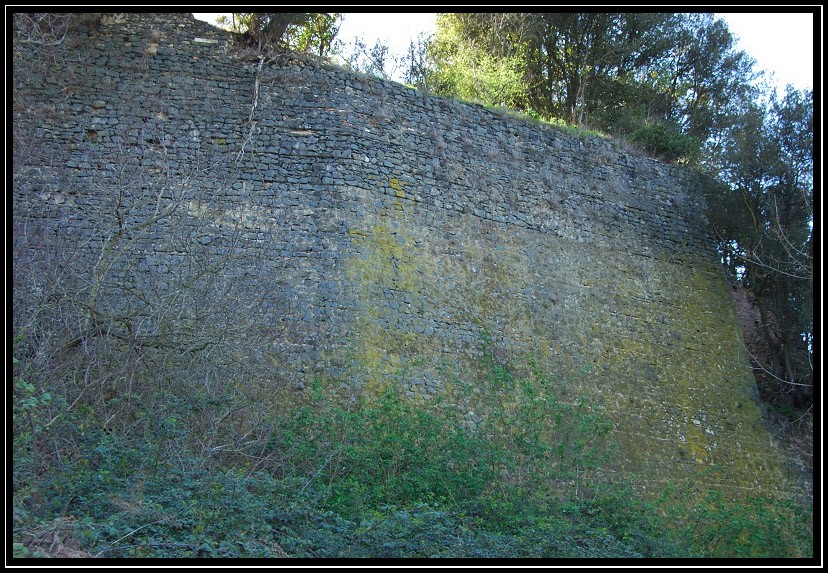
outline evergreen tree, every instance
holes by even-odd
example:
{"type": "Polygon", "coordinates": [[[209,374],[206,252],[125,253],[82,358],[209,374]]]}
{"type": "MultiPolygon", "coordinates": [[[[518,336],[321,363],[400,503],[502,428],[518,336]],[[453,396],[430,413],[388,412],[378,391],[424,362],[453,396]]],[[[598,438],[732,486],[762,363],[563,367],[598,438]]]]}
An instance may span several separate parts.
{"type": "Polygon", "coordinates": [[[484,103],[506,105],[544,117],[552,117],[638,140],[650,151],[671,160],[698,155],[699,148],[728,125],[733,116],[732,100],[750,90],[753,62],[743,52],[735,51],[733,38],[722,21],[709,14],[622,13],[471,13],[441,15],[437,22],[437,32],[427,51],[433,67],[429,87],[439,94],[478,100],[484,103]]]}
{"type": "Polygon", "coordinates": [[[814,332],[813,323],[813,92],[797,92],[791,86],[781,101],[772,95],[767,108],[754,101],[727,134],[722,154],[708,165],[720,174],[725,186],[709,196],[711,214],[728,267],[755,295],[762,318],[762,330],[771,355],[764,361],[757,357],[758,366],[766,381],[763,387],[766,399],[808,406],[812,401],[814,332]]]}

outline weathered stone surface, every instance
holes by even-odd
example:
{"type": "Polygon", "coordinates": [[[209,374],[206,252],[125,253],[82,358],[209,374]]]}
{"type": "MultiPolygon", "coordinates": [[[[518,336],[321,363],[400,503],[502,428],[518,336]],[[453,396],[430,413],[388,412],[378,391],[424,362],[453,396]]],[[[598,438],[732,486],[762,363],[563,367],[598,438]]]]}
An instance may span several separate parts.
{"type": "MultiPolygon", "coordinates": [[[[299,390],[318,374],[344,376],[351,385],[397,381],[411,399],[432,403],[436,395],[458,400],[456,387],[477,362],[483,332],[509,356],[533,355],[541,366],[559,377],[561,395],[571,399],[588,392],[615,423],[614,438],[622,445],[614,470],[641,474],[640,482],[653,491],[690,474],[737,491],[765,492],[785,488],[780,454],[762,423],[725,278],[721,272],[692,179],[679,168],[625,152],[606,139],[578,136],[464,103],[424,95],[401,85],[357,75],[297,56],[266,63],[232,56],[227,33],[184,15],[120,14],[106,18],[65,71],[41,82],[16,78],[13,200],[14,218],[52,233],[93,257],[111,231],[86,218],[127,172],[134,197],[184,197],[169,230],[141,238],[142,258],[130,280],[152,284],[174,273],[187,253],[176,246],[183,236],[206,257],[235,256],[239,291],[255,296],[267,285],[262,323],[291,326],[261,341],[288,356],[278,375],[291,377],[299,390]],[[71,76],[71,91],[59,83],[71,76]]],[[[462,399],[470,428],[487,414],[487,387],[475,387],[462,399]]]]}

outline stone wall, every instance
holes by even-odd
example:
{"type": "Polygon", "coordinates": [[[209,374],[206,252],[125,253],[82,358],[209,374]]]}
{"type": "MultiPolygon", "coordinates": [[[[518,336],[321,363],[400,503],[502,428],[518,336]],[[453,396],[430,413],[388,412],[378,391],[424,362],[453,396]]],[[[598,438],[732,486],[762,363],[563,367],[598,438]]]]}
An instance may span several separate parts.
{"type": "MultiPolygon", "coordinates": [[[[42,61],[38,76],[15,77],[14,220],[17,243],[25,221],[29,238],[58,235],[77,260],[102,256],[115,236],[128,241],[130,252],[106,269],[139,292],[173,282],[187,269],[232,259],[222,270],[227,296],[240,308],[257,307],[256,341],[278,368],[273,371],[301,391],[315,376],[369,388],[393,379],[411,399],[427,403],[442,395],[453,399],[456,384],[472,381],[482,338],[489,337],[505,362],[529,355],[557,378],[562,396],[590,395],[613,421],[620,452],[613,468],[624,474],[638,473],[651,491],[691,474],[716,486],[748,493],[786,489],[781,453],[763,425],[728,286],[718,263],[693,179],[678,167],[626,152],[608,139],[573,134],[474,105],[426,95],[401,85],[359,75],[297,55],[264,60],[229,45],[229,34],[184,15],[107,15],[94,33],[75,38],[72,55],[58,66],[42,61]]],[[[487,412],[487,387],[462,397],[471,425],[487,412]]]]}

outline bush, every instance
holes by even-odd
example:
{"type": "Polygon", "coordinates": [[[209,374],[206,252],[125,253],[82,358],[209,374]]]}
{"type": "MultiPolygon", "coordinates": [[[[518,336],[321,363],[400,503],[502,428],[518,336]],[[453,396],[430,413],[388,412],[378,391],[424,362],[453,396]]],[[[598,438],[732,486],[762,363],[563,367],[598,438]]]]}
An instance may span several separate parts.
{"type": "Polygon", "coordinates": [[[344,407],[333,401],[320,402],[312,414],[305,408],[276,429],[272,438],[275,444],[284,444],[287,436],[293,443],[304,436],[307,443],[300,449],[313,454],[314,458],[303,462],[316,484],[326,492],[320,503],[324,508],[351,516],[358,515],[364,507],[397,506],[404,507],[416,503],[454,503],[480,495],[492,476],[491,470],[485,462],[485,445],[480,439],[464,431],[450,420],[406,401],[390,386],[376,398],[357,407],[344,407]]]}
{"type": "Polygon", "coordinates": [[[720,490],[709,490],[700,494],[691,492],[692,483],[685,489],[677,492],[668,487],[657,502],[656,509],[665,516],[664,521],[671,529],[671,534],[677,539],[681,539],[685,553],[700,557],[755,558],[813,558],[813,512],[792,500],[751,496],[735,499],[720,490]]]}
{"type": "Polygon", "coordinates": [[[699,154],[702,143],[695,138],[683,134],[677,129],[673,128],[662,122],[642,126],[628,137],[631,142],[642,145],[647,152],[668,161],[687,160],[694,158],[699,154]]]}

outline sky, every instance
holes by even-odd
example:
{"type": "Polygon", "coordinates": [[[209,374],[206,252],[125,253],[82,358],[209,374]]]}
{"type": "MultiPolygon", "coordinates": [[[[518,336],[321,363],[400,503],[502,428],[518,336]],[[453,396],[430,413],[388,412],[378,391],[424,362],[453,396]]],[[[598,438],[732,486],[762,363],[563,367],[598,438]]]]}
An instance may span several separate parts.
{"type": "Polygon", "coordinates": [[[777,85],[784,86],[790,82],[798,89],[814,89],[814,14],[761,13],[740,13],[738,14],[716,14],[725,19],[731,32],[739,38],[737,47],[758,61],[756,67],[774,74],[777,85]]]}
{"type": "MultiPolygon", "coordinates": [[[[739,38],[737,48],[743,50],[757,61],[756,69],[761,69],[772,75],[780,91],[788,82],[798,89],[813,89],[814,81],[814,19],[812,14],[781,13],[741,13],[716,14],[725,19],[731,32],[739,38]]],[[[400,56],[405,53],[411,40],[416,40],[419,33],[433,33],[437,14],[415,13],[345,13],[338,37],[347,45],[353,45],[353,37],[361,37],[368,47],[372,47],[377,39],[384,41],[394,55],[400,56]]],[[[214,23],[217,14],[195,14],[196,17],[214,23]]]]}

